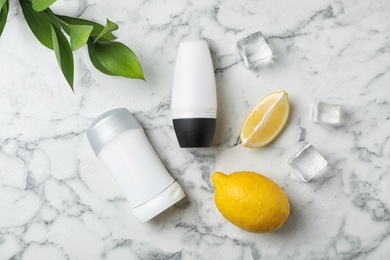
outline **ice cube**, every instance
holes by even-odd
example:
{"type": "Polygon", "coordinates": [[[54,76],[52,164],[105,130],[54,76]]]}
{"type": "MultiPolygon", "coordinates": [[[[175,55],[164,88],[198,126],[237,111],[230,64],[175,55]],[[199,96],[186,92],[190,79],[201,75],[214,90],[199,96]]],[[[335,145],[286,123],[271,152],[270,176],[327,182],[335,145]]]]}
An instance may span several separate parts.
{"type": "Polygon", "coordinates": [[[241,39],[236,43],[236,47],[245,64],[247,68],[251,68],[256,65],[264,62],[268,60],[272,57],[272,52],[268,46],[261,32],[259,31],[241,39]]]}
{"type": "Polygon", "coordinates": [[[309,181],[322,169],[327,165],[327,162],[315,148],[312,144],[307,144],[294,155],[288,159],[288,162],[292,167],[300,178],[305,182],[309,181]]]}
{"type": "Polygon", "coordinates": [[[340,112],[341,108],[340,104],[329,103],[317,101],[312,103],[312,118],[313,122],[317,123],[332,124],[336,124],[340,123],[340,112]]]}

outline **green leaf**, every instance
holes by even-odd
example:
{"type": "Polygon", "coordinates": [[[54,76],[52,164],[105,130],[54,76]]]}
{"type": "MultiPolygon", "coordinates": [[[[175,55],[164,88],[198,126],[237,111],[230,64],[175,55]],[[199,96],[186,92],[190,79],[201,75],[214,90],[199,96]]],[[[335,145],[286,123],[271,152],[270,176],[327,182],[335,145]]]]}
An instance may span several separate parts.
{"type": "Polygon", "coordinates": [[[94,41],[90,40],[88,42],[88,50],[90,59],[95,68],[99,70],[101,72],[108,75],[115,76],[117,75],[113,73],[108,70],[101,64],[96,55],[93,42],[94,41]]]}
{"type": "MultiPolygon", "coordinates": [[[[57,15],[58,18],[70,25],[88,25],[93,26],[93,30],[91,32],[90,36],[93,37],[97,37],[105,27],[99,24],[98,23],[83,19],[70,17],[67,16],[57,15]]],[[[100,38],[100,41],[111,41],[117,39],[116,35],[115,37],[111,32],[108,32],[100,38]]],[[[64,30],[69,34],[69,28],[65,28],[68,26],[63,26],[64,30]]]]}
{"type": "Polygon", "coordinates": [[[65,77],[72,90],[73,91],[74,91],[73,87],[74,75],[74,69],[73,54],[70,46],[68,41],[64,35],[61,31],[61,30],[54,26],[50,25],[51,30],[52,34],[52,40],[56,58],[61,69],[63,74],[65,77]]]}
{"type": "Polygon", "coordinates": [[[3,6],[7,1],[8,0],[0,0],[0,10],[1,10],[3,6]]]}
{"type": "Polygon", "coordinates": [[[7,20],[8,12],[8,2],[6,1],[3,2],[5,3],[1,3],[0,1],[0,5],[3,5],[0,8],[0,37],[3,31],[7,20]]]}
{"type": "Polygon", "coordinates": [[[44,12],[35,12],[32,7],[29,1],[23,0],[19,0],[25,18],[31,30],[37,39],[45,46],[50,49],[53,49],[53,45],[51,31],[51,25],[49,21],[48,15],[44,12]]]}
{"type": "Polygon", "coordinates": [[[95,43],[106,34],[116,30],[119,28],[117,24],[113,22],[108,19],[107,18],[106,26],[104,28],[95,39],[94,42],[95,43]]]}
{"type": "Polygon", "coordinates": [[[69,28],[69,32],[71,45],[72,50],[75,51],[80,48],[84,45],[86,44],[93,29],[93,26],[87,25],[69,25],[68,28],[69,28]]]}
{"type": "Polygon", "coordinates": [[[33,0],[31,1],[33,10],[37,11],[35,12],[40,12],[45,10],[46,9],[55,2],[57,1],[55,0],[33,0]]]}
{"type": "Polygon", "coordinates": [[[142,69],[138,59],[131,49],[119,42],[98,42],[94,44],[89,43],[89,51],[91,60],[93,64],[97,69],[106,74],[111,75],[122,76],[128,78],[132,78],[145,80],[142,69]],[[96,66],[96,62],[94,64],[94,60],[98,61],[99,66],[96,66]],[[108,71],[110,73],[105,73],[108,71]]]}

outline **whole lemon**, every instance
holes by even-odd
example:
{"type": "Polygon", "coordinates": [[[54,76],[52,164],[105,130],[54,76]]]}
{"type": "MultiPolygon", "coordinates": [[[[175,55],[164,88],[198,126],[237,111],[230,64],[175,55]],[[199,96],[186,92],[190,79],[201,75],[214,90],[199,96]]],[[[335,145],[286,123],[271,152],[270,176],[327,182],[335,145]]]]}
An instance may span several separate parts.
{"type": "Polygon", "coordinates": [[[271,180],[264,176],[254,172],[242,171],[233,173],[226,175],[220,172],[216,172],[211,176],[215,187],[215,202],[218,209],[225,218],[232,223],[240,228],[249,232],[260,233],[266,233],[271,232],[279,228],[284,224],[288,217],[290,212],[290,207],[287,196],[279,186],[271,180]]]}

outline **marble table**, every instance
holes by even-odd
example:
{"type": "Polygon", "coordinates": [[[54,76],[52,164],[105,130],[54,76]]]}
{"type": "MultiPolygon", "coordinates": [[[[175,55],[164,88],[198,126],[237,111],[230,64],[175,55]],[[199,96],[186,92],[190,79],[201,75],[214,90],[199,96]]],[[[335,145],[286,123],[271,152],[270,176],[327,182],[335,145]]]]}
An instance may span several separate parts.
{"type": "Polygon", "coordinates": [[[118,23],[120,28],[116,33],[120,41],[131,47],[138,56],[143,66],[147,82],[108,76],[100,73],[90,63],[86,47],[75,52],[75,94],[71,92],[59,69],[53,52],[40,44],[29,30],[17,1],[12,1],[7,25],[0,42],[0,259],[227,259],[389,259],[390,245],[390,102],[390,2],[386,0],[262,1],[238,1],[232,0],[210,1],[193,0],[185,1],[135,1],[59,0],[51,7],[55,12],[105,22],[105,17],[118,23]],[[186,199],[144,225],[137,223],[123,194],[113,178],[91,151],[85,133],[88,126],[99,114],[116,107],[125,107],[135,114],[168,171],[184,187],[186,199]],[[205,39],[209,44],[215,69],[218,95],[218,124],[212,148],[180,149],[173,131],[170,108],[172,80],[175,57],[180,41],[188,38],[205,39]],[[282,228],[271,234],[255,234],[246,232],[227,222],[217,210],[213,200],[214,188],[209,176],[215,171],[229,172],[249,170],[264,174],[281,186],[288,195],[291,205],[291,216],[282,228]],[[282,89],[288,92],[291,106],[290,118],[281,135],[271,144],[261,149],[244,148],[239,142],[240,129],[247,114],[263,96],[282,89]],[[233,46],[237,40],[259,30],[263,32],[274,55],[272,62],[253,70],[246,69],[233,46]],[[328,167],[308,183],[303,183],[288,165],[287,160],[302,142],[312,143],[328,162],[328,167]],[[343,111],[343,124],[339,126],[314,124],[309,117],[310,104],[314,100],[341,103],[343,111]]]}

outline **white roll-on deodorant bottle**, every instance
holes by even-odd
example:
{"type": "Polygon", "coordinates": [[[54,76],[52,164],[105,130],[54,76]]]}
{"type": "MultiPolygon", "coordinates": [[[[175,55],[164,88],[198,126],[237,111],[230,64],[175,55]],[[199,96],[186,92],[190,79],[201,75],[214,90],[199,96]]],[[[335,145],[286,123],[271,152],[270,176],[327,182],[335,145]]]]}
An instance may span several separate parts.
{"type": "Polygon", "coordinates": [[[124,192],[129,202],[135,217],[142,223],[146,222],[185,197],[185,194],[179,184],[171,177],[158,157],[146,136],[142,127],[134,116],[126,108],[119,108],[107,112],[96,118],[87,130],[87,136],[90,144],[95,154],[105,165],[112,174],[124,192]]]}
{"type": "Polygon", "coordinates": [[[196,40],[194,41],[184,41],[181,43],[177,54],[173,80],[172,97],[172,104],[171,104],[173,124],[174,128],[180,147],[211,147],[216,127],[217,111],[217,99],[216,86],[213,65],[209,49],[207,43],[202,40],[196,40]]]}

